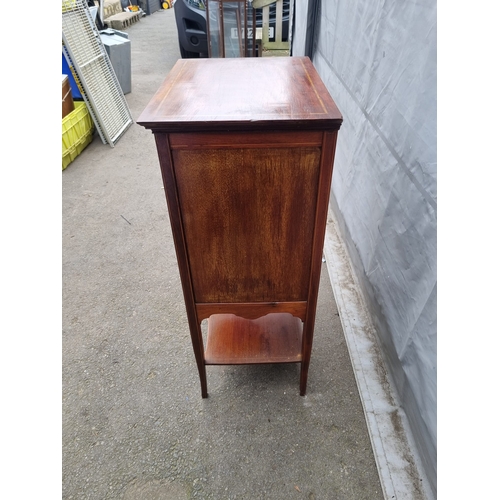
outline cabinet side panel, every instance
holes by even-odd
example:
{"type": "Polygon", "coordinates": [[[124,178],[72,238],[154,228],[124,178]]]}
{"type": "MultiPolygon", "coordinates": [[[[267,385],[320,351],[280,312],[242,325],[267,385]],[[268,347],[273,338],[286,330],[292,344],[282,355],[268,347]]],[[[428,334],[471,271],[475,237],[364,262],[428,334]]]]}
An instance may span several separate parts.
{"type": "Polygon", "coordinates": [[[308,293],[321,149],[313,148],[182,150],[172,151],[179,198],[194,292],[196,302],[307,301],[308,293]]]}

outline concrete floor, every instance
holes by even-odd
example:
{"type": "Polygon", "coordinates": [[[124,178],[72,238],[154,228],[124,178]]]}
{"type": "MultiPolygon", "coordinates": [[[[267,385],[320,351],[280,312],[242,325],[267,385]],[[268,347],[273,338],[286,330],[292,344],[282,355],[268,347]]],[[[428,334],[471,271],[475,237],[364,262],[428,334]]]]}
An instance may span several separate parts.
{"type": "MultiPolygon", "coordinates": [[[[99,135],[62,174],[63,195],[63,499],[181,500],[186,499],[379,499],[383,496],[362,407],[325,264],[321,281],[307,396],[299,397],[299,365],[207,367],[209,398],[203,401],[191,344],[153,134],[134,123],[114,148],[102,144],[99,135]]],[[[136,120],[179,56],[174,13],[172,9],[154,13],[127,29],[132,46],[132,92],[125,97],[136,120]]]]}

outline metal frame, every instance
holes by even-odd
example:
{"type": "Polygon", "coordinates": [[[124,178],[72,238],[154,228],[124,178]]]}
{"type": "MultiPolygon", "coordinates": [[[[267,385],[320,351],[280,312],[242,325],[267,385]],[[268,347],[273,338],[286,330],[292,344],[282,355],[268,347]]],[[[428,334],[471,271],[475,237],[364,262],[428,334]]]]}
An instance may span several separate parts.
{"type": "Polygon", "coordinates": [[[133,122],[132,116],[120,85],[91,15],[86,0],[62,0],[62,32],[63,50],[69,65],[73,72],[93,120],[103,143],[113,146],[133,122]]]}

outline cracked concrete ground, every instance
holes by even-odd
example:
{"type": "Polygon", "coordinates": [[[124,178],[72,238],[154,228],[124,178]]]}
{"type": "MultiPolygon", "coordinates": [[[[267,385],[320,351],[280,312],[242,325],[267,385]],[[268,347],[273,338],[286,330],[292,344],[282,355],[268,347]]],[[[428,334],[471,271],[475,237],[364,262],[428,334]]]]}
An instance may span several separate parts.
{"type": "MultiPolygon", "coordinates": [[[[307,396],[299,397],[299,365],[235,366],[207,366],[209,398],[203,401],[191,344],[155,145],[152,133],[134,124],[113,148],[102,144],[99,135],[62,174],[63,198],[63,384],[62,407],[63,437],[63,499],[181,500],[186,499],[379,499],[383,497],[361,403],[326,268],[322,272],[307,396]]],[[[125,97],[136,120],[179,56],[174,13],[172,9],[154,13],[127,29],[132,46],[132,92],[125,97]]]]}

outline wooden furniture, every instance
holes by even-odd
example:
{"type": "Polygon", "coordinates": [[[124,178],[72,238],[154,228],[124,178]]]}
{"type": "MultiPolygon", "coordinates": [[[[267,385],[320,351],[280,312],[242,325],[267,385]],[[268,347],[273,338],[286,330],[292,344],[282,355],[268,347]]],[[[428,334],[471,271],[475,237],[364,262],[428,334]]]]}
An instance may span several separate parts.
{"type": "Polygon", "coordinates": [[[308,58],[283,58],[186,59],[178,61],[137,122],[154,133],[166,195],[192,341],[201,383],[202,397],[207,397],[206,364],[301,363],[300,394],[305,395],[312,345],[330,188],[337,134],[343,118],[308,58]],[[206,349],[200,324],[208,317],[206,349]]]}

